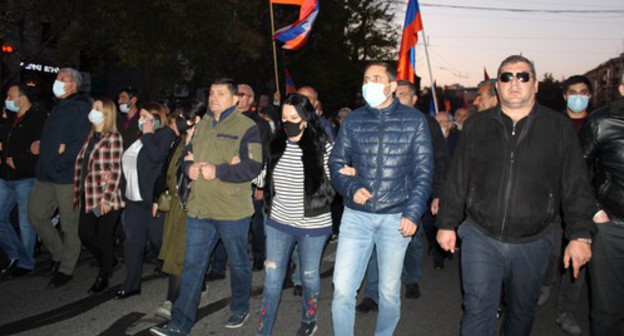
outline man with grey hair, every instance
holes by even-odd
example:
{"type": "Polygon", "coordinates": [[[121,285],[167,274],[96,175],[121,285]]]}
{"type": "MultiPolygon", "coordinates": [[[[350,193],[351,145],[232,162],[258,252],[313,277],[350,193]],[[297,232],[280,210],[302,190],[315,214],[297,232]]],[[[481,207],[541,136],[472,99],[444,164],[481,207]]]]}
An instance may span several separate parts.
{"type": "Polygon", "coordinates": [[[498,98],[496,90],[496,79],[488,79],[490,80],[485,80],[480,83],[477,88],[477,95],[472,104],[477,108],[478,113],[494,107],[498,104],[498,98]]]}
{"type": "Polygon", "coordinates": [[[584,156],[589,165],[594,171],[594,192],[597,199],[597,213],[594,220],[599,228],[593,247],[594,257],[589,265],[591,305],[590,318],[591,335],[622,335],[622,321],[624,294],[624,190],[624,142],[621,136],[624,131],[624,125],[621,121],[624,117],[624,73],[619,86],[620,99],[601,109],[592,112],[589,118],[580,130],[580,141],[584,156]]]}
{"type": "Polygon", "coordinates": [[[53,86],[53,93],[58,99],[58,103],[52,110],[44,125],[40,140],[31,147],[32,152],[39,155],[35,173],[36,179],[28,205],[28,216],[43,243],[52,255],[52,264],[46,274],[54,276],[47,286],[51,287],[60,287],[72,279],[75,266],[80,255],[81,243],[78,233],[79,209],[73,205],[74,195],[73,186],[75,158],[85,141],[90,128],[88,117],[91,106],[88,96],[77,94],[82,81],[81,73],[72,68],[63,68],[59,72],[53,86]],[[63,235],[60,236],[50,219],[58,207],[63,235]]]}
{"type": "Polygon", "coordinates": [[[597,230],[592,218],[595,212],[595,204],[577,136],[566,117],[538,104],[535,99],[538,83],[533,63],[521,55],[514,55],[505,59],[499,66],[497,88],[500,95],[500,104],[468,119],[464,126],[446,182],[437,223],[439,228],[437,239],[443,249],[454,253],[457,236],[462,239],[462,255],[461,262],[465,309],[461,327],[461,335],[495,335],[497,309],[502,287],[507,309],[502,322],[501,335],[530,335],[535,317],[538,298],[554,240],[554,234],[551,225],[561,210],[569,243],[564,252],[563,263],[566,268],[571,267],[576,278],[580,268],[590,260],[592,239],[597,230]]]}

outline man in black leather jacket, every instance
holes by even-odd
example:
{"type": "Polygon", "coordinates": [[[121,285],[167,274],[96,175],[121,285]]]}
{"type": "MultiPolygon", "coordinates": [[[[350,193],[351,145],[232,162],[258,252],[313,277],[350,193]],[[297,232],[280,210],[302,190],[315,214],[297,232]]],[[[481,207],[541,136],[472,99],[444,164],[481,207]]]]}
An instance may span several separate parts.
{"type": "Polygon", "coordinates": [[[462,277],[465,311],[461,328],[462,335],[491,335],[495,333],[495,318],[499,300],[500,288],[504,283],[507,312],[504,316],[501,335],[530,335],[535,316],[536,304],[554,240],[551,224],[561,206],[563,211],[567,237],[570,241],[564,256],[564,266],[573,266],[575,277],[580,267],[589,261],[591,254],[591,239],[596,229],[592,221],[594,206],[587,171],[576,136],[568,120],[562,115],[537,104],[535,99],[538,83],[533,63],[524,57],[515,55],[504,60],[499,68],[497,86],[500,97],[500,105],[470,117],[465,123],[441,199],[441,207],[437,224],[439,228],[437,239],[444,250],[455,252],[456,229],[459,225],[458,235],[462,240],[462,277]]]}
{"type": "MultiPolygon", "coordinates": [[[[624,308],[622,303],[624,299],[624,98],[622,97],[610,105],[591,114],[590,118],[581,130],[580,136],[583,153],[590,167],[594,170],[593,183],[598,212],[594,218],[599,230],[593,245],[594,256],[589,266],[591,303],[590,323],[591,335],[622,335],[621,319],[624,308]]],[[[624,75],[618,88],[620,95],[624,96],[624,75]]]]}

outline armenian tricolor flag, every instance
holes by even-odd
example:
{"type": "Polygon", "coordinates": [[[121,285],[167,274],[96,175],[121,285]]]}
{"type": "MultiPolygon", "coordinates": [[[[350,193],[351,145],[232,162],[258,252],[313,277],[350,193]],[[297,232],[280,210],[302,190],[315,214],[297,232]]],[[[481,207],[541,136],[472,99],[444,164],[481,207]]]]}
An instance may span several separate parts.
{"type": "Polygon", "coordinates": [[[423,26],[420,12],[417,0],[409,0],[406,15],[401,42],[397,72],[399,80],[407,80],[414,83],[415,79],[415,47],[418,41],[418,32],[423,29],[423,26]]]}
{"type": "Polygon", "coordinates": [[[285,72],[285,88],[286,94],[296,93],[297,91],[297,89],[292,78],[288,69],[286,69],[285,72]]]}
{"type": "Polygon", "coordinates": [[[299,19],[292,24],[277,30],[273,36],[273,39],[276,39],[285,43],[281,48],[292,50],[298,49],[304,45],[311,30],[319,11],[319,5],[318,0],[270,0],[272,4],[282,4],[301,5],[299,19]]]}

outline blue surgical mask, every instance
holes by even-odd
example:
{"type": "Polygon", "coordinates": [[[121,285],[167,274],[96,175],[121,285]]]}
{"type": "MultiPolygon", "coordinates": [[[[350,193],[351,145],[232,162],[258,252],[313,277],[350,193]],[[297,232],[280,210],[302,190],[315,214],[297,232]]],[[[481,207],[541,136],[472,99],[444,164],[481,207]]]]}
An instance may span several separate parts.
{"type": "Polygon", "coordinates": [[[567,97],[567,106],[569,110],[575,113],[579,113],[586,110],[588,106],[590,97],[589,96],[581,95],[570,95],[568,96],[567,97]]]}
{"type": "Polygon", "coordinates": [[[13,100],[5,100],[5,107],[10,111],[14,112],[18,112],[19,109],[20,108],[15,105],[15,101],[13,100]]]}
{"type": "Polygon", "coordinates": [[[382,104],[386,100],[388,96],[384,92],[386,85],[379,83],[367,83],[362,86],[362,91],[363,97],[367,103],[370,107],[375,108],[382,104]]]}
{"type": "Polygon", "coordinates": [[[56,79],[53,85],[53,92],[56,97],[59,98],[64,95],[66,94],[65,87],[66,83],[63,82],[56,79]]]}
{"type": "Polygon", "coordinates": [[[97,125],[101,124],[104,120],[104,115],[102,111],[99,111],[95,109],[92,109],[88,115],[88,117],[89,121],[95,125],[97,125]]]}

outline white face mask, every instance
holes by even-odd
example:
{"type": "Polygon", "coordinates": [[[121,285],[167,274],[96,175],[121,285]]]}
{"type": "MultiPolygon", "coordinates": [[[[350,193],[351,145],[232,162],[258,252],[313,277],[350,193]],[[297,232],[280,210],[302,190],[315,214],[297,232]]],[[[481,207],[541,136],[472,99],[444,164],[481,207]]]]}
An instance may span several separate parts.
{"type": "Polygon", "coordinates": [[[121,104],[120,103],[119,108],[122,113],[128,113],[130,110],[130,104],[121,104]]]}
{"type": "Polygon", "coordinates": [[[63,82],[56,79],[53,85],[53,91],[54,95],[58,98],[65,95],[66,94],[65,87],[66,83],[63,82]]]}
{"type": "Polygon", "coordinates": [[[384,92],[385,87],[390,84],[374,83],[367,83],[362,86],[362,91],[363,97],[369,106],[375,108],[385,102],[388,96],[384,92]]]}
{"type": "Polygon", "coordinates": [[[88,117],[89,121],[95,125],[97,125],[101,124],[104,120],[104,116],[103,112],[93,109],[89,112],[88,117]]]}
{"type": "Polygon", "coordinates": [[[16,100],[7,100],[9,99],[5,100],[5,107],[10,111],[14,112],[18,112],[20,108],[15,105],[16,100]]]}

